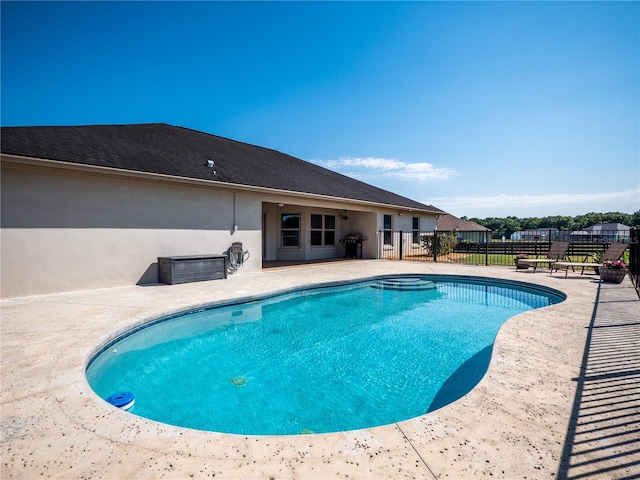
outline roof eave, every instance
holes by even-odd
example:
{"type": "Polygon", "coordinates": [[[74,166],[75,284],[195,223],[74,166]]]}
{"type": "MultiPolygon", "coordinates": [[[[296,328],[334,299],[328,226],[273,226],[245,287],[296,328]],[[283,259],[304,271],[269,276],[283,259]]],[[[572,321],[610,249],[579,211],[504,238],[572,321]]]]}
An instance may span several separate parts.
{"type": "Polygon", "coordinates": [[[388,209],[396,209],[405,212],[416,212],[434,215],[443,215],[442,211],[438,210],[422,209],[413,206],[390,204],[310,193],[231,183],[227,183],[213,180],[207,180],[156,173],[145,172],[93,165],[82,164],[64,161],[22,156],[2,153],[2,161],[11,164],[22,166],[29,166],[47,169],[64,170],[97,175],[111,176],[148,181],[152,181],[204,187],[215,187],[229,190],[292,196],[296,197],[321,201],[338,201],[346,204],[388,209]]]}

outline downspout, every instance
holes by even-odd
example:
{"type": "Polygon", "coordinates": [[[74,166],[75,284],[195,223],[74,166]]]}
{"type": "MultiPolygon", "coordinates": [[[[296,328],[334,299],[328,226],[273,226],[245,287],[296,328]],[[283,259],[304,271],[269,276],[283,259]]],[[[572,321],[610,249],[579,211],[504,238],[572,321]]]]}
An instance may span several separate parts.
{"type": "Polygon", "coordinates": [[[232,234],[238,230],[238,228],[236,218],[236,192],[233,192],[233,229],[232,234]]]}

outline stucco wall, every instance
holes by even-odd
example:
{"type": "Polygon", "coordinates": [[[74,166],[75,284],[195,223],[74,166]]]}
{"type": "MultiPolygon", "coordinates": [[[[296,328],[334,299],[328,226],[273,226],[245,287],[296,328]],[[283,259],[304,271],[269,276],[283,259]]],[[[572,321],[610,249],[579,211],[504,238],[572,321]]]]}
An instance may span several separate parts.
{"type": "Polygon", "coordinates": [[[261,268],[261,226],[262,204],[257,195],[235,192],[221,190],[60,171],[11,166],[3,162],[2,171],[1,296],[10,297],[142,283],[157,282],[157,256],[223,253],[237,240],[252,254],[240,271],[255,271],[261,268]],[[234,204],[238,231],[234,231],[234,204]]]}
{"type": "Polygon", "coordinates": [[[383,220],[384,214],[388,214],[392,216],[392,230],[399,231],[409,232],[413,230],[413,217],[419,217],[419,230],[422,232],[434,231],[436,227],[436,215],[428,216],[420,215],[416,213],[408,212],[404,212],[400,214],[396,211],[390,210],[383,213],[378,218],[378,230],[383,230],[384,226],[383,220]]]}

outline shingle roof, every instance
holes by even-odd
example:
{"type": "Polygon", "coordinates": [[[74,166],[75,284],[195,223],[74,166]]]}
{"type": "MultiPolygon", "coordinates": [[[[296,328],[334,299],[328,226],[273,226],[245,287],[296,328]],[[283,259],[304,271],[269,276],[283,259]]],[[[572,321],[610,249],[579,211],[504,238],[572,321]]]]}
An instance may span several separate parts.
{"type": "Polygon", "coordinates": [[[630,231],[630,227],[620,223],[610,223],[606,224],[597,224],[583,229],[588,232],[594,232],[592,233],[600,232],[623,231],[630,231]]]}
{"type": "Polygon", "coordinates": [[[452,231],[456,230],[465,231],[491,231],[490,229],[478,224],[477,222],[466,221],[449,214],[445,214],[438,217],[437,223],[437,227],[438,231],[452,231]]]}
{"type": "Polygon", "coordinates": [[[127,125],[52,126],[34,127],[2,127],[1,132],[1,153],[6,154],[128,170],[204,180],[214,183],[236,184],[364,201],[422,210],[428,210],[439,214],[441,210],[373,186],[280,152],[185,128],[163,124],[135,124],[127,125]],[[207,164],[208,160],[214,160],[215,177],[207,164]]]}

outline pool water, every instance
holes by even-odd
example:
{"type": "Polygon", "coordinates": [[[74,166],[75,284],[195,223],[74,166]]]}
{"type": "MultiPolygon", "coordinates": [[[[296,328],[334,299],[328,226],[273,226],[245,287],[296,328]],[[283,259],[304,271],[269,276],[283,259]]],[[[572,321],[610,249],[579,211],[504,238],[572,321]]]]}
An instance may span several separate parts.
{"type": "Polygon", "coordinates": [[[496,332],[508,318],[527,310],[546,306],[563,300],[558,292],[518,288],[490,282],[433,281],[429,278],[378,281],[306,290],[262,300],[205,310],[165,319],[111,342],[90,362],[86,375],[94,391],[104,399],[118,392],[129,391],[135,394],[133,414],[170,424],[197,429],[238,434],[272,435],[334,432],[382,425],[413,418],[451,403],[471,390],[486,373],[496,332]]]}

